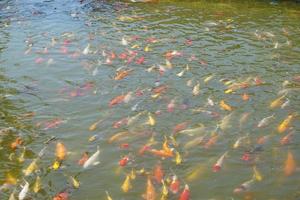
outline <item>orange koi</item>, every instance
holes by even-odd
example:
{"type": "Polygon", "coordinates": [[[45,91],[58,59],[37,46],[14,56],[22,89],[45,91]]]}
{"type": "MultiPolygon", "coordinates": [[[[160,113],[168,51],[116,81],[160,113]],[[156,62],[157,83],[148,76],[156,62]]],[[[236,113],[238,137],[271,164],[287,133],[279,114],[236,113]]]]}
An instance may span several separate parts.
{"type": "Polygon", "coordinates": [[[130,74],[133,70],[131,69],[129,70],[124,70],[117,72],[116,77],[115,75],[114,80],[122,80],[123,79],[130,74]]]}
{"type": "Polygon", "coordinates": [[[242,96],[242,98],[244,101],[248,101],[250,98],[251,97],[247,94],[245,92],[242,96]]]}
{"type": "Polygon", "coordinates": [[[56,154],[55,152],[56,158],[60,161],[65,160],[66,156],[67,153],[66,148],[64,144],[60,142],[59,141],[56,145],[56,154]]]}
{"type": "Polygon", "coordinates": [[[112,99],[109,103],[109,107],[111,107],[115,105],[119,104],[123,102],[126,95],[120,95],[112,99]]]}
{"type": "Polygon", "coordinates": [[[215,136],[212,136],[204,146],[204,148],[208,149],[209,148],[216,143],[219,136],[217,135],[213,135],[215,136]]]}
{"type": "Polygon", "coordinates": [[[225,110],[230,111],[232,111],[232,107],[230,105],[226,104],[224,100],[221,100],[220,103],[220,107],[225,110]]]}
{"type": "Polygon", "coordinates": [[[160,163],[155,166],[153,174],[154,174],[154,177],[157,182],[157,183],[161,183],[163,179],[164,175],[164,173],[161,165],[160,163]]]}
{"type": "Polygon", "coordinates": [[[285,162],[284,173],[287,176],[289,176],[293,174],[296,170],[296,162],[293,155],[291,151],[288,151],[287,158],[285,162]]]}
{"type": "Polygon", "coordinates": [[[188,122],[184,122],[177,124],[173,129],[173,134],[175,134],[185,129],[186,129],[186,128],[188,124],[188,122]]]}
{"type": "Polygon", "coordinates": [[[166,91],[168,87],[165,85],[161,85],[163,86],[159,86],[153,89],[152,91],[154,94],[158,94],[162,93],[166,91]]]}
{"type": "Polygon", "coordinates": [[[264,136],[263,136],[257,139],[257,144],[263,145],[264,144],[268,141],[271,136],[272,135],[266,135],[264,136]]]}
{"type": "Polygon", "coordinates": [[[157,156],[163,157],[164,158],[173,157],[173,155],[174,157],[173,152],[167,152],[163,150],[151,149],[150,148],[149,152],[157,156]]]}
{"type": "Polygon", "coordinates": [[[15,141],[11,143],[10,147],[12,147],[10,148],[14,150],[17,149],[17,147],[21,145],[23,142],[23,140],[19,137],[17,137],[15,141]]]}
{"type": "Polygon", "coordinates": [[[156,200],[156,196],[157,196],[155,189],[151,181],[151,179],[152,178],[148,177],[147,182],[146,192],[143,196],[144,199],[147,200],[156,200]]]}

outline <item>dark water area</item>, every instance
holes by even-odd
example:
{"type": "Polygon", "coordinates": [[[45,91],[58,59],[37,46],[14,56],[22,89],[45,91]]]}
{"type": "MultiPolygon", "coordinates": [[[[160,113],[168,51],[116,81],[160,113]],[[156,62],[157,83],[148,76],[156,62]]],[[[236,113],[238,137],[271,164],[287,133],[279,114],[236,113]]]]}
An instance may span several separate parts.
{"type": "Polygon", "coordinates": [[[213,200],[233,199],[300,200],[299,114],[300,104],[300,4],[294,1],[161,1],[157,3],[135,3],[127,1],[25,0],[0,1],[0,190],[0,199],[77,200],[115,199],[120,200],[146,199],[213,200]]]}

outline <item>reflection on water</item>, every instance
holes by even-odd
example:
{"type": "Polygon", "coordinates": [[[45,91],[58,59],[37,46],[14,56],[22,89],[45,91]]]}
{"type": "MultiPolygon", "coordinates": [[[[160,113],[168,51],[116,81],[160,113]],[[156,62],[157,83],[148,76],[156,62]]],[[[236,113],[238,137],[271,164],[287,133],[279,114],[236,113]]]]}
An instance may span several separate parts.
{"type": "Polygon", "coordinates": [[[156,199],[179,199],[181,193],[187,194],[186,183],[189,187],[192,199],[299,199],[299,105],[300,48],[299,5],[293,2],[278,3],[263,1],[232,1],[228,2],[188,1],[163,1],[149,4],[120,1],[30,0],[26,1],[0,1],[0,92],[1,96],[0,147],[0,182],[2,190],[0,198],[17,197],[27,181],[31,187],[26,195],[28,199],[52,199],[57,193],[61,197],[69,195],[69,199],[106,199],[108,193],[114,199],[142,199],[147,189],[155,189],[156,199]],[[177,179],[181,185],[176,188],[177,179]]]}

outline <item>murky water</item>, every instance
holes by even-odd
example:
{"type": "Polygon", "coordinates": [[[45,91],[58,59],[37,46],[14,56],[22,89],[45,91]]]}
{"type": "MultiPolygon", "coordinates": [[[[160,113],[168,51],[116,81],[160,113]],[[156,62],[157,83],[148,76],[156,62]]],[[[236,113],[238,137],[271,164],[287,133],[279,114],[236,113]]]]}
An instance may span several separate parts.
{"type": "MultiPolygon", "coordinates": [[[[275,199],[296,200],[300,198],[299,166],[300,160],[299,142],[300,38],[300,5],[292,2],[244,1],[217,2],[199,1],[165,1],[151,4],[122,2],[59,0],[0,1],[0,77],[1,111],[0,129],[12,127],[0,133],[0,181],[3,190],[0,194],[0,199],[8,199],[12,192],[17,197],[26,181],[31,185],[26,199],[51,199],[59,192],[66,190],[74,200],[87,200],[106,199],[106,191],[115,199],[141,199],[146,190],[147,176],[152,177],[154,167],[160,164],[163,168],[166,185],[171,185],[172,176],[176,174],[181,184],[179,193],[174,194],[170,191],[167,199],[178,199],[186,184],[190,185],[191,199],[275,199]],[[98,145],[101,151],[99,158],[100,164],[85,169],[77,163],[85,151],[92,155],[97,149],[98,145]],[[68,153],[58,170],[52,169],[55,161],[55,146],[58,141],[65,145],[68,153]],[[37,162],[38,168],[25,178],[24,171],[46,145],[45,153],[37,162]],[[127,175],[136,171],[136,178],[131,180],[132,188],[126,193],[120,189],[127,175]],[[164,140],[173,149],[173,157],[155,155],[166,151],[161,150],[164,140]],[[217,161],[227,151],[221,170],[214,172],[218,167],[213,168],[217,161]],[[250,187],[239,193],[233,191],[246,181],[250,181],[250,187]],[[38,175],[41,179],[41,189],[36,193],[33,186],[38,175]],[[69,176],[75,177],[80,183],[80,187],[75,189],[69,176]],[[130,161],[122,168],[119,161],[126,155],[130,161]],[[262,119],[271,115],[263,127],[256,127],[262,119]],[[118,96],[118,101],[114,106],[111,100],[118,96]],[[17,138],[21,140],[15,149],[14,144],[17,138]],[[45,142],[55,136],[57,141],[45,142]],[[120,137],[110,138],[121,131],[120,137]],[[146,146],[146,150],[142,155],[140,149],[146,146]],[[291,121],[278,127],[286,119],[291,121]],[[98,121],[96,127],[89,127],[98,121]],[[293,159],[287,159],[288,153],[293,159]],[[182,158],[181,164],[177,156],[182,158]],[[188,130],[201,127],[197,130],[188,130]]],[[[160,199],[162,184],[152,179],[157,195],[156,199],[160,199]]]]}

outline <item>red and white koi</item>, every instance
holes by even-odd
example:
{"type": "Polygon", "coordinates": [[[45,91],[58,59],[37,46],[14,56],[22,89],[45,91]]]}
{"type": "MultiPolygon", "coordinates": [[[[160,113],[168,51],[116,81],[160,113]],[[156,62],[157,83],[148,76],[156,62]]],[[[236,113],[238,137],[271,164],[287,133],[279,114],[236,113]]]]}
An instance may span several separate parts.
{"type": "Polygon", "coordinates": [[[226,151],[217,161],[213,166],[213,171],[216,172],[220,171],[221,169],[225,158],[228,153],[228,151],[226,151]]]}

